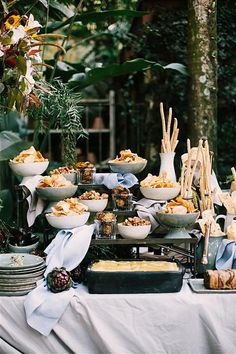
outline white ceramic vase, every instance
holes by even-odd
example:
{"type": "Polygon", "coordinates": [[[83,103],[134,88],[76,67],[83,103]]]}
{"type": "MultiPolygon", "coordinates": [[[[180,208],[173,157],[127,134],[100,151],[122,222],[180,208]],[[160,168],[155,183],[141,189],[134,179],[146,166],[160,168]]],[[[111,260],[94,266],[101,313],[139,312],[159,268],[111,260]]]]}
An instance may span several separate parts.
{"type": "Polygon", "coordinates": [[[174,163],[175,152],[168,152],[164,153],[159,153],[161,162],[159,174],[160,175],[165,171],[167,175],[167,178],[171,180],[172,182],[176,182],[176,176],[175,172],[174,163]]]}

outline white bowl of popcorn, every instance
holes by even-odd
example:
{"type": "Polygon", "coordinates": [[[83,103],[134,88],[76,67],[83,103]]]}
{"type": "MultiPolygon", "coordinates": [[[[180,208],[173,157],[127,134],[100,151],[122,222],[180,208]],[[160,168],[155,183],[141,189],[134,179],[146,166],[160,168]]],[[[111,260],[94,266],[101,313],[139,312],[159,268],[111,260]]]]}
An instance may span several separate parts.
{"type": "Polygon", "coordinates": [[[88,211],[93,212],[99,212],[103,211],[106,207],[108,203],[108,198],[109,198],[108,194],[104,193],[100,194],[100,193],[93,190],[91,191],[87,191],[80,196],[79,198],[79,202],[87,206],[88,207],[88,211]]]}
{"type": "Polygon", "coordinates": [[[58,202],[52,209],[51,213],[46,214],[46,218],[49,224],[53,227],[59,229],[69,229],[78,227],[84,225],[88,220],[90,214],[87,207],[79,202],[78,198],[68,198],[58,202]]]}
{"type": "Polygon", "coordinates": [[[162,201],[173,199],[179,195],[180,191],[180,184],[172,181],[168,180],[165,174],[161,176],[157,176],[150,174],[148,174],[148,175],[144,180],[140,182],[140,190],[141,192],[145,198],[150,199],[162,201]]]}
{"type": "Polygon", "coordinates": [[[63,200],[63,199],[72,197],[76,192],[78,187],[74,185],[63,176],[58,174],[59,175],[46,176],[42,178],[42,179],[36,188],[36,190],[41,199],[53,201],[58,201],[63,200]]]}
{"type": "Polygon", "coordinates": [[[135,153],[132,153],[130,149],[126,149],[128,150],[124,150],[120,151],[119,156],[116,157],[116,159],[108,161],[108,164],[112,172],[119,173],[131,173],[135,174],[139,173],[145,169],[147,162],[147,160],[140,157],[135,153]]]}
{"type": "Polygon", "coordinates": [[[42,174],[47,168],[49,163],[49,161],[42,156],[40,152],[35,150],[35,149],[32,145],[28,150],[24,150],[12,160],[9,161],[9,165],[13,172],[18,175],[25,177],[33,176],[42,174]]]}
{"type": "Polygon", "coordinates": [[[147,237],[151,230],[151,225],[150,221],[142,218],[136,217],[132,217],[134,218],[129,218],[124,221],[125,222],[119,223],[118,222],[117,229],[118,227],[118,232],[123,238],[130,239],[144,239],[147,237]]]}

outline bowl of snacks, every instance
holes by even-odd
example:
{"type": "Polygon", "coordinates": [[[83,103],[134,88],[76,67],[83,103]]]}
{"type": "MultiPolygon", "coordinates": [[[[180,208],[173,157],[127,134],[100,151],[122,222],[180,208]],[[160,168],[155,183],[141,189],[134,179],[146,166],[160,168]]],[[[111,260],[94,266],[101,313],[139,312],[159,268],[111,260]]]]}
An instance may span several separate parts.
{"type": "Polygon", "coordinates": [[[36,190],[41,199],[52,201],[59,201],[63,199],[71,197],[76,193],[77,189],[77,185],[74,185],[69,181],[62,175],[58,174],[50,176],[44,176],[36,188],[36,190]]]}
{"type": "Polygon", "coordinates": [[[67,199],[60,201],[52,207],[51,212],[46,214],[46,218],[49,224],[55,228],[60,229],[69,229],[77,227],[84,225],[87,221],[89,217],[90,213],[88,211],[88,207],[80,203],[78,198],[67,198],[67,199]]]}
{"type": "Polygon", "coordinates": [[[35,150],[35,149],[32,145],[28,150],[24,150],[18,155],[16,157],[9,161],[9,165],[12,170],[14,173],[23,177],[27,177],[32,176],[39,175],[41,174],[47,169],[49,162],[48,160],[44,158],[40,152],[35,150]]]}
{"type": "Polygon", "coordinates": [[[30,228],[22,228],[8,227],[9,237],[9,243],[8,248],[10,252],[17,253],[30,253],[34,250],[36,250],[39,244],[39,238],[35,235],[32,232],[30,228]]]}
{"type": "Polygon", "coordinates": [[[116,216],[114,213],[110,212],[99,212],[96,214],[95,223],[95,232],[96,238],[101,238],[116,239],[116,216]]]}
{"type": "Polygon", "coordinates": [[[165,173],[164,173],[160,176],[156,176],[149,173],[147,177],[143,180],[140,183],[140,190],[144,197],[148,199],[163,201],[169,200],[174,198],[179,195],[180,189],[180,184],[176,182],[173,182],[168,179],[167,178],[165,173]]]}
{"type": "Polygon", "coordinates": [[[89,191],[87,191],[82,194],[79,198],[80,203],[81,203],[87,206],[88,207],[88,211],[93,212],[99,212],[103,211],[106,207],[108,202],[108,194],[104,193],[100,194],[100,193],[93,190],[89,191]]]}
{"type": "Polygon", "coordinates": [[[143,239],[147,237],[150,232],[151,228],[151,224],[150,221],[143,218],[135,217],[128,217],[124,222],[120,223],[119,222],[117,226],[118,228],[118,232],[123,238],[130,239],[143,239]]]}
{"type": "Polygon", "coordinates": [[[124,150],[120,151],[119,156],[112,160],[108,161],[108,164],[112,172],[119,173],[129,173],[136,174],[142,172],[146,166],[147,162],[147,160],[140,157],[135,153],[132,153],[130,149],[126,149],[128,150],[124,150]]]}
{"type": "Polygon", "coordinates": [[[122,187],[124,186],[118,185],[117,187],[112,189],[112,190],[113,210],[115,211],[124,210],[129,211],[133,209],[133,201],[132,199],[134,194],[130,193],[129,189],[122,187]]]}
{"type": "Polygon", "coordinates": [[[96,169],[94,165],[88,161],[86,162],[77,162],[76,164],[77,174],[78,184],[94,184],[95,180],[96,169]]]}
{"type": "Polygon", "coordinates": [[[177,197],[176,200],[173,200],[166,204],[166,205],[161,211],[157,212],[157,219],[160,224],[168,229],[168,233],[163,237],[172,239],[181,238],[189,238],[191,237],[185,228],[190,226],[194,224],[198,218],[200,214],[195,207],[191,200],[186,200],[181,197],[177,197]]]}
{"type": "Polygon", "coordinates": [[[72,167],[68,166],[63,166],[65,167],[59,167],[50,171],[50,175],[52,175],[57,174],[62,175],[73,184],[76,184],[77,182],[77,170],[72,167]]]}

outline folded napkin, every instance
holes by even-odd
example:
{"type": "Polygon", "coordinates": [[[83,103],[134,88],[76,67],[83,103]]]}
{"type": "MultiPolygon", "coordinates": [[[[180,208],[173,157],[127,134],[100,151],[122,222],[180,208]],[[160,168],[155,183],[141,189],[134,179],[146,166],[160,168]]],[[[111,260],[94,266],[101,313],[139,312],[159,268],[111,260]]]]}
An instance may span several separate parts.
{"type": "Polygon", "coordinates": [[[236,242],[232,240],[224,239],[221,244],[218,250],[216,257],[216,269],[236,269],[236,242]]]}
{"type": "Polygon", "coordinates": [[[156,219],[156,212],[161,209],[162,205],[157,201],[150,199],[143,198],[136,202],[133,202],[134,206],[134,210],[136,210],[139,217],[142,218],[149,220],[151,223],[151,232],[153,232],[159,225],[159,224],[156,219]]]}
{"type": "Polygon", "coordinates": [[[133,174],[129,173],[122,174],[120,173],[96,173],[95,178],[95,183],[98,184],[104,184],[108,189],[112,189],[118,186],[118,185],[122,185],[125,188],[130,188],[139,182],[138,181],[138,180],[133,174]]]}
{"type": "Polygon", "coordinates": [[[38,196],[36,191],[36,187],[42,177],[41,175],[37,175],[28,178],[24,178],[23,182],[20,184],[22,187],[28,203],[29,207],[27,213],[27,222],[29,227],[33,225],[35,220],[37,216],[41,214],[44,208],[44,203],[38,196]]]}
{"type": "MultiPolygon", "coordinates": [[[[30,326],[45,336],[49,335],[54,326],[62,315],[74,294],[74,288],[58,293],[53,293],[49,291],[46,285],[46,280],[41,280],[36,288],[27,295],[24,304],[27,322],[30,326]]],[[[85,225],[80,227],[68,230],[63,230],[59,231],[55,238],[45,250],[47,255],[46,262],[47,267],[44,275],[46,276],[54,267],[64,267],[69,271],[78,266],[85,256],[89,247],[94,229],[94,225],[85,225]]]]}

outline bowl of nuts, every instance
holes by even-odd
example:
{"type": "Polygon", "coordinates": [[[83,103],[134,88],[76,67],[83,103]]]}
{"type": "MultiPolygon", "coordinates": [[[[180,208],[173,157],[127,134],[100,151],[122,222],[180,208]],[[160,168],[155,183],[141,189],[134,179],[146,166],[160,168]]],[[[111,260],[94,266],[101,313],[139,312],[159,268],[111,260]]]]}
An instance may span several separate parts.
{"type": "Polygon", "coordinates": [[[149,234],[151,229],[151,225],[150,221],[143,218],[136,217],[130,218],[132,217],[128,218],[123,222],[122,223],[118,223],[117,228],[118,226],[118,232],[123,238],[130,239],[145,239],[148,235],[149,234]]]}
{"type": "Polygon", "coordinates": [[[106,207],[108,202],[108,194],[104,193],[100,194],[100,193],[93,190],[89,191],[87,191],[82,194],[79,198],[80,203],[85,205],[88,207],[88,211],[93,212],[99,212],[103,211],[106,207]]]}
{"type": "Polygon", "coordinates": [[[77,174],[78,184],[94,184],[95,181],[96,169],[94,165],[88,161],[84,162],[77,162],[76,164],[77,174]]]}
{"type": "Polygon", "coordinates": [[[95,232],[96,238],[101,238],[116,239],[116,216],[114,213],[110,212],[99,212],[96,214],[95,223],[95,232]]]}

